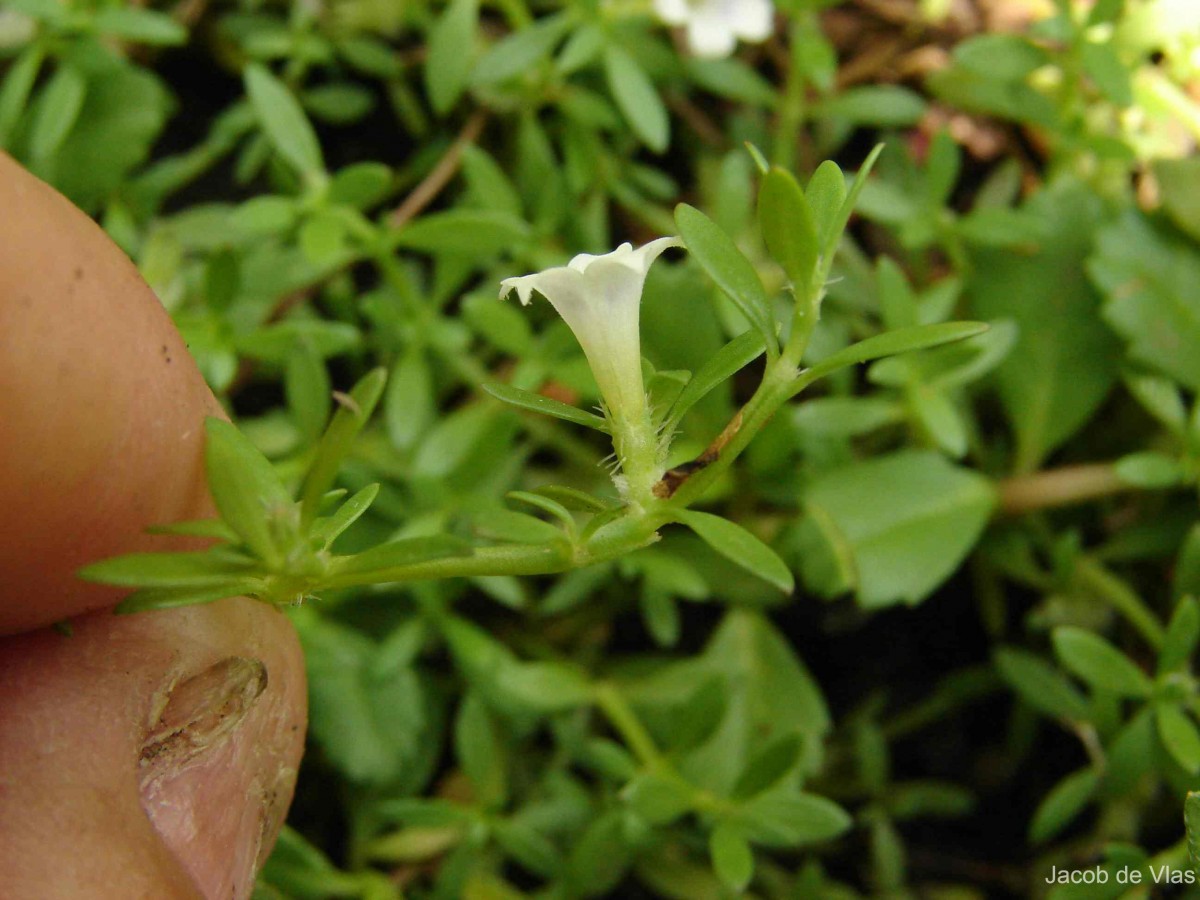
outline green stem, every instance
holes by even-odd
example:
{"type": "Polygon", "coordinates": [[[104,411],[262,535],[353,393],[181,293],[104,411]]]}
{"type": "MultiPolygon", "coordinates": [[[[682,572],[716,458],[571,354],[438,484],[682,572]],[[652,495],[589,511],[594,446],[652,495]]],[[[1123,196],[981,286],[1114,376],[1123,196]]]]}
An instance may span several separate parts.
{"type": "Polygon", "coordinates": [[[1132,588],[1093,559],[1083,557],[1076,563],[1075,576],[1081,585],[1099,595],[1133,626],[1154,649],[1160,649],[1165,637],[1164,630],[1159,620],[1132,588]]]}
{"type": "Polygon", "coordinates": [[[648,732],[634,713],[617,687],[611,683],[606,682],[598,685],[595,691],[595,702],[626,745],[646,768],[659,771],[669,766],[648,732]]]}
{"type": "Polygon", "coordinates": [[[787,402],[795,392],[796,368],[781,358],[769,366],[758,389],[726,430],[733,431],[715,460],[683,482],[673,495],[668,505],[670,509],[682,509],[696,501],[727,470],[780,406],[787,402]]]}

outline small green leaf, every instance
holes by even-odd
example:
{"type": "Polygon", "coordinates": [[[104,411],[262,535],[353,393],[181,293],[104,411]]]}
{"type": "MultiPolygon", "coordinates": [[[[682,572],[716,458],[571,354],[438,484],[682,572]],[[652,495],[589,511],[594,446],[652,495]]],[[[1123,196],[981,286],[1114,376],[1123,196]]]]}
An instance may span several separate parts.
{"type": "Polygon", "coordinates": [[[1044,798],[1035,812],[1029,827],[1029,838],[1032,843],[1043,843],[1055,837],[1079,815],[1094,795],[1099,783],[1098,775],[1093,769],[1087,768],[1075,772],[1062,779],[1044,798]]]}
{"type": "Polygon", "coordinates": [[[839,369],[872,360],[936,346],[964,339],[987,331],[989,327],[986,323],[968,322],[951,322],[901,328],[868,338],[829,356],[802,372],[796,381],[802,388],[839,369]]]}
{"type": "Polygon", "coordinates": [[[406,538],[378,545],[358,554],[337,558],[331,570],[332,574],[339,578],[354,576],[355,582],[363,582],[369,576],[373,581],[400,580],[405,576],[404,569],[422,564],[445,559],[466,557],[472,554],[473,548],[467,541],[448,535],[406,538]]]}
{"type": "Polygon", "coordinates": [[[1200,639],[1200,608],[1192,597],[1185,596],[1179,602],[1168,626],[1159,655],[1158,670],[1160,674],[1174,671],[1183,667],[1188,663],[1200,639]]]}
{"type": "Polygon", "coordinates": [[[120,556],[89,565],[80,570],[80,576],[87,580],[117,586],[147,588],[172,587],[210,587],[214,584],[237,580],[248,575],[255,568],[252,561],[213,555],[202,552],[180,552],[176,553],[137,553],[120,556]]]}
{"type": "Polygon", "coordinates": [[[472,515],[471,520],[477,534],[487,539],[536,545],[541,544],[560,544],[567,538],[561,529],[550,523],[535,517],[504,508],[494,507],[482,510],[472,515]]]}
{"type": "Polygon", "coordinates": [[[1055,654],[1064,666],[1093,688],[1114,693],[1121,696],[1146,697],[1152,692],[1153,686],[1149,678],[1134,663],[1102,637],[1074,626],[1065,626],[1054,629],[1052,638],[1055,654]]]}
{"type": "Polygon", "coordinates": [[[347,166],[339,170],[330,181],[328,199],[330,203],[349,206],[358,210],[364,210],[373,206],[386,196],[391,186],[393,177],[392,170],[384,164],[375,162],[363,162],[347,166]]]}
{"type": "Polygon", "coordinates": [[[853,212],[871,171],[884,147],[882,143],[873,148],[856,174],[848,193],[836,215],[830,219],[828,229],[825,233],[825,242],[821,256],[824,271],[828,273],[843,232],[853,212]]]}
{"type": "Polygon", "coordinates": [[[856,125],[870,124],[875,126],[898,127],[915,124],[925,112],[926,104],[920,95],[910,89],[892,85],[865,85],[850,88],[821,103],[816,112],[817,116],[844,119],[856,125]]]}
{"type": "Polygon", "coordinates": [[[473,61],[473,48],[478,16],[478,0],[452,0],[428,34],[428,52],[424,68],[424,83],[432,107],[436,113],[444,116],[452,109],[468,85],[473,61]]]}
{"type": "Polygon", "coordinates": [[[804,744],[801,737],[796,731],[783,734],[759,748],[747,764],[734,787],[732,793],[733,798],[750,798],[774,786],[790,772],[794,770],[800,759],[804,744]]]}
{"type": "Polygon", "coordinates": [[[733,339],[714,354],[696,371],[676,398],[665,420],[664,428],[668,433],[674,430],[685,414],[716,387],[723,383],[763,353],[763,340],[761,332],[751,329],[733,339]]]}
{"type": "Polygon", "coordinates": [[[605,49],[604,68],[609,89],[618,107],[634,132],[651,151],[661,154],[666,150],[670,141],[670,124],[667,110],[653,83],[632,55],[616,44],[611,44],[605,49]]]}
{"type": "Polygon", "coordinates": [[[166,46],[186,44],[188,37],[188,30],[169,15],[151,10],[131,7],[118,7],[100,10],[91,21],[97,32],[144,44],[166,46]]]}
{"type": "Polygon", "coordinates": [[[1009,647],[1000,647],[995,651],[994,658],[997,669],[1006,683],[1030,706],[1050,716],[1069,720],[1084,721],[1090,717],[1087,699],[1051,665],[1039,657],[1025,650],[1009,647]]]}
{"type": "Polygon", "coordinates": [[[235,579],[209,585],[172,588],[152,588],[136,591],[116,606],[115,612],[122,615],[159,609],[177,608],[182,606],[202,604],[233,597],[256,594],[263,589],[263,581],[258,578],[235,579]]]}
{"type": "Polygon", "coordinates": [[[1162,453],[1151,451],[1144,451],[1126,455],[1114,463],[1114,470],[1119,479],[1127,484],[1144,489],[1161,489],[1173,487],[1181,483],[1185,476],[1185,472],[1177,460],[1162,453]]]}
{"type": "Polygon", "coordinates": [[[552,485],[537,487],[536,492],[560,503],[568,509],[587,512],[600,513],[609,511],[610,507],[597,498],[580,490],[566,486],[552,485]]]}
{"type": "Polygon", "coordinates": [[[758,217],[764,239],[771,254],[784,270],[798,295],[806,292],[811,284],[819,253],[818,238],[813,216],[804,193],[793,176],[776,165],[764,176],[758,198],[758,217]]]}
{"type": "Polygon", "coordinates": [[[487,209],[459,209],[423,215],[394,234],[393,242],[396,246],[405,247],[435,255],[449,254],[475,257],[504,252],[523,242],[529,237],[530,229],[526,223],[510,213],[487,209]]]}
{"type": "Polygon", "coordinates": [[[284,394],[290,414],[306,441],[313,443],[319,439],[328,420],[332,399],[330,379],[324,362],[308,340],[300,340],[288,358],[284,375],[284,394]]]}
{"type": "Polygon", "coordinates": [[[767,847],[796,847],[830,840],[844,833],[852,825],[852,819],[841,806],[823,797],[796,791],[788,786],[760,794],[742,806],[737,815],[737,820],[743,835],[755,844],[767,847]]]}
{"type": "Polygon", "coordinates": [[[271,464],[241,433],[234,425],[224,420],[210,417],[206,421],[206,467],[210,491],[223,520],[237,532],[242,541],[273,570],[278,569],[290,548],[282,545],[278,525],[285,524],[294,507],[294,500],[271,464]]]}
{"type": "Polygon", "coordinates": [[[9,68],[0,87],[0,149],[9,146],[11,135],[25,108],[46,54],[41,42],[37,42],[27,47],[9,68]]]}
{"type": "Polygon", "coordinates": [[[1200,792],[1189,791],[1185,801],[1184,814],[1186,833],[1188,858],[1193,871],[1200,872],[1200,792]]]}
{"type": "Polygon", "coordinates": [[[502,402],[537,413],[548,415],[607,433],[609,429],[606,421],[601,417],[545,396],[517,388],[507,384],[494,382],[482,384],[483,390],[502,402]]]}
{"type": "Polygon", "coordinates": [[[568,509],[550,497],[542,494],[523,491],[511,491],[506,494],[507,498],[533,506],[559,519],[569,531],[576,526],[574,518],[568,509]]]}
{"type": "Polygon", "coordinates": [[[753,852],[749,844],[736,827],[727,822],[722,822],[709,835],[709,854],[715,873],[726,886],[738,893],[743,892],[753,877],[755,862],[753,852]]]}
{"type": "Polygon", "coordinates": [[[845,202],[847,193],[845,177],[839,166],[831,160],[826,160],[819,165],[804,191],[814,224],[818,232],[819,244],[822,254],[828,254],[831,244],[836,248],[836,242],[840,237],[839,216],[845,202]]]}
{"type": "Polygon", "coordinates": [[[1193,776],[1200,772],[1200,737],[1195,724],[1185,711],[1175,703],[1163,702],[1155,706],[1155,712],[1157,731],[1163,745],[1175,761],[1186,771],[1193,776]]]}
{"type": "Polygon", "coordinates": [[[714,550],[750,572],[774,585],[785,593],[790,594],[794,588],[794,576],[782,559],[768,546],[742,526],[720,516],[693,510],[681,510],[676,513],[678,521],[690,528],[714,550]]]}
{"type": "Polygon", "coordinates": [[[69,65],[62,65],[57,70],[40,94],[29,138],[29,154],[32,159],[39,161],[48,159],[58,150],[74,126],[82,109],[88,89],[88,82],[80,71],[69,65]]]}
{"type": "Polygon", "coordinates": [[[492,46],[470,71],[470,83],[475,86],[491,85],[527,73],[550,54],[572,24],[571,17],[561,13],[543,18],[530,26],[519,29],[492,46]]]}
{"type": "Polygon", "coordinates": [[[324,173],[324,163],[318,139],[298,100],[289,88],[268,70],[258,63],[249,63],[244,72],[245,88],[266,136],[277,153],[302,176],[311,177],[324,173]]]}
{"type": "Polygon", "coordinates": [[[678,778],[672,778],[651,772],[644,772],[629,782],[621,792],[623,798],[637,814],[649,824],[658,826],[667,825],[677,820],[689,811],[693,804],[693,793],[689,785],[678,778]]]}
{"type": "Polygon", "coordinates": [[[592,686],[584,674],[574,667],[562,663],[546,662],[534,662],[528,663],[505,660],[492,673],[494,690],[504,697],[527,709],[548,713],[571,709],[590,704],[593,698],[592,686]]]}
{"type": "Polygon", "coordinates": [[[762,334],[769,357],[774,358],[778,353],[775,321],[769,299],[753,266],[725,232],[702,212],[686,204],[680,204],[675,210],[675,221],[688,250],[723,292],[730,298],[752,326],[762,334]]]}
{"type": "Polygon", "coordinates": [[[311,523],[316,515],[322,498],[333,485],[339,468],[358,434],[370,417],[382,394],[387,376],[386,369],[377,368],[367,374],[340,400],[339,407],[321,440],[308,470],[301,493],[301,520],[303,524],[311,523]]]}
{"type": "Polygon", "coordinates": [[[376,482],[361,489],[343,503],[331,516],[315,523],[312,533],[313,538],[320,541],[326,549],[365,513],[378,495],[380,485],[376,482]]]}

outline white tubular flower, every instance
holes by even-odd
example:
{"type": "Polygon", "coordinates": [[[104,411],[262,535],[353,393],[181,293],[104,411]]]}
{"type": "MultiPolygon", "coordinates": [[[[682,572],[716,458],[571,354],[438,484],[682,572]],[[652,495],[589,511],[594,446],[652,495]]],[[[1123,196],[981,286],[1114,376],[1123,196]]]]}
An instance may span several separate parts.
{"type": "Polygon", "coordinates": [[[774,10],[770,0],[654,0],[655,13],[667,24],[686,27],[688,45],[696,56],[713,58],[726,57],[732,53],[738,39],[750,42],[760,42],[769,37],[773,29],[774,10]]]}
{"type": "Polygon", "coordinates": [[[629,242],[604,255],[579,254],[566,265],[529,275],[504,279],[500,293],[502,300],[515,290],[522,304],[528,305],[535,291],[547,299],[571,329],[583,349],[601,393],[613,433],[614,447],[626,478],[623,487],[638,493],[649,489],[660,474],[653,471],[658,463],[657,439],[650,421],[642,375],[639,319],[641,298],[646,276],[652,263],[668,248],[683,246],[677,238],[659,238],[635,250],[629,242]]]}

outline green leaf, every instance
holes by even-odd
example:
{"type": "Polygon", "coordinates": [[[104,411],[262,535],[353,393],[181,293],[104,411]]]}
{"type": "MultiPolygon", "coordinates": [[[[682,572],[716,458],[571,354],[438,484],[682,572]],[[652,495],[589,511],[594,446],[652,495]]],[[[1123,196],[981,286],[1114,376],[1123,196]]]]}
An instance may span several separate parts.
{"type": "Polygon", "coordinates": [[[410,449],[427,433],[437,414],[432,374],[425,352],[420,346],[409,346],[401,357],[389,380],[383,403],[383,415],[388,435],[393,445],[402,450],[410,449]]]}
{"type": "Polygon", "coordinates": [[[855,564],[858,600],[865,607],[876,608],[900,602],[916,604],[926,597],[957,569],[984,529],[996,501],[991,483],[976,472],[954,466],[935,452],[905,451],[828,471],[812,481],[804,500],[831,544],[849,552],[855,564]]]}
{"type": "Polygon", "coordinates": [[[654,85],[634,57],[616,44],[611,44],[605,49],[604,60],[605,74],[610,91],[618,107],[636,135],[653,152],[661,154],[667,149],[670,141],[670,124],[667,110],[654,85]]]}
{"type": "Polygon", "coordinates": [[[336,558],[331,569],[332,575],[362,584],[369,579],[381,581],[402,579],[405,575],[404,569],[439,560],[468,557],[473,553],[473,546],[462,539],[447,535],[405,538],[384,543],[357,554],[336,558]]]}
{"type": "Polygon", "coordinates": [[[347,166],[339,170],[330,181],[328,199],[331,204],[342,204],[358,210],[365,210],[375,205],[386,196],[391,186],[393,177],[392,170],[384,164],[375,162],[363,162],[347,166]]]}
{"type": "Polygon", "coordinates": [[[1200,306],[1193,287],[1200,282],[1200,253],[1194,244],[1131,209],[1116,223],[1099,232],[1094,254],[1088,261],[1088,273],[1106,295],[1102,316],[1127,343],[1127,353],[1132,359],[1195,390],[1200,389],[1200,355],[1193,351],[1200,343],[1200,306]]]}
{"type": "Polygon", "coordinates": [[[319,141],[299,102],[289,88],[259,63],[249,63],[244,72],[245,88],[266,136],[277,153],[300,175],[311,178],[324,172],[324,163],[319,141]]]}
{"type": "Polygon", "coordinates": [[[674,430],[687,412],[718,386],[723,383],[763,353],[763,340],[761,332],[751,329],[734,338],[709,358],[692,376],[674,401],[665,420],[664,429],[668,433],[674,430]]]}
{"type": "Polygon", "coordinates": [[[34,116],[28,143],[30,157],[37,162],[51,157],[60,147],[75,124],[83,107],[89,84],[80,71],[69,65],[61,65],[40,93],[34,116]]]}
{"type": "Polygon", "coordinates": [[[788,774],[794,770],[799,762],[803,748],[801,735],[791,731],[765,743],[750,760],[740,776],[732,791],[732,798],[750,798],[774,786],[788,774]]]}
{"type": "Polygon", "coordinates": [[[288,359],[284,375],[284,392],[289,411],[305,440],[311,443],[318,440],[328,420],[332,400],[330,380],[324,362],[309,341],[300,340],[288,359]]]}
{"type": "Polygon", "coordinates": [[[207,587],[244,578],[255,570],[253,561],[208,554],[203,552],[178,552],[174,553],[135,553],[112,558],[84,567],[78,574],[86,580],[117,586],[146,588],[169,587],[207,587]]]}
{"type": "Polygon", "coordinates": [[[856,174],[842,204],[835,217],[831,219],[825,236],[826,240],[821,255],[823,271],[827,273],[831,267],[839,242],[852,214],[867,183],[870,173],[884,148],[884,144],[877,144],[869,154],[856,174]]]}
{"type": "Polygon", "coordinates": [[[1188,859],[1193,872],[1200,872],[1200,792],[1189,791],[1186,797],[1184,811],[1188,859]]]}
{"type": "Polygon", "coordinates": [[[437,114],[444,116],[452,109],[466,88],[470,80],[478,12],[478,0],[452,0],[428,34],[428,52],[424,68],[424,83],[432,107],[437,114]]]}
{"type": "Polygon", "coordinates": [[[607,422],[601,417],[545,396],[517,388],[507,384],[492,382],[481,385],[484,391],[501,401],[514,406],[534,412],[551,416],[607,433],[609,429],[607,422]]]}
{"type": "Polygon", "coordinates": [[[101,9],[92,19],[92,24],[97,32],[143,44],[167,46],[186,44],[188,37],[188,30],[169,15],[151,10],[128,7],[101,9]]]}
{"type": "Polygon", "coordinates": [[[828,253],[831,245],[836,247],[836,242],[840,237],[843,224],[839,224],[841,212],[845,203],[847,194],[845,177],[839,166],[831,160],[826,160],[819,165],[810,180],[805,190],[805,195],[819,239],[818,245],[823,255],[828,253]]]}
{"type": "Polygon", "coordinates": [[[924,115],[926,104],[920,95],[909,89],[891,85],[867,85],[850,88],[818,105],[816,115],[822,117],[844,119],[855,125],[869,125],[889,127],[901,127],[914,124],[924,115]]]}
{"type": "Polygon", "coordinates": [[[382,394],[387,376],[386,369],[376,368],[361,379],[348,394],[340,397],[338,409],[321,439],[306,475],[301,492],[301,519],[304,524],[311,523],[315,517],[322,497],[332,487],[343,459],[349,452],[358,434],[369,419],[382,394]]]}
{"type": "Polygon", "coordinates": [[[349,498],[330,516],[315,523],[312,533],[313,538],[320,541],[326,549],[365,513],[379,493],[380,485],[376,483],[364,487],[349,498]]]}
{"type": "Polygon", "coordinates": [[[0,148],[8,147],[14,130],[23,113],[45,57],[45,50],[38,42],[27,47],[9,68],[0,87],[0,148]]]}
{"type": "Polygon", "coordinates": [[[789,787],[783,787],[759,795],[742,806],[737,813],[737,821],[743,835],[753,843],[761,846],[781,848],[803,846],[830,840],[844,833],[852,825],[852,819],[839,805],[823,797],[799,792],[789,787]]]}
{"type": "Polygon", "coordinates": [[[104,66],[89,75],[86,97],[74,123],[52,157],[37,164],[37,174],[52,183],[81,208],[92,211],[124,185],[131,171],[145,160],[153,143],[159,136],[172,109],[172,98],[162,80],[147,70],[122,63],[104,66]]]}
{"type": "Polygon", "coordinates": [[[524,663],[513,661],[505,661],[492,672],[493,688],[497,693],[526,709],[544,713],[552,713],[587,705],[592,702],[593,692],[590,682],[578,669],[561,663],[545,662],[524,663]]]}
{"type": "Polygon", "coordinates": [[[498,725],[477,692],[468,691],[460,704],[454,727],[455,754],[464,772],[471,781],[481,803],[488,808],[494,808],[503,804],[508,794],[508,776],[507,772],[508,754],[498,725]]]}
{"type": "Polygon", "coordinates": [[[1187,772],[1192,775],[1200,774],[1200,737],[1195,724],[1183,709],[1175,703],[1163,702],[1156,705],[1155,712],[1157,731],[1163,745],[1174,760],[1187,772]]]}
{"type": "Polygon", "coordinates": [[[778,355],[775,320],[769,299],[753,266],[724,231],[700,211],[686,204],[680,204],[675,211],[675,221],[688,250],[709,276],[733,302],[751,325],[761,333],[770,359],[778,355]]]}
{"type": "Polygon", "coordinates": [[[677,777],[673,778],[650,772],[644,772],[633,779],[622,789],[621,796],[639,816],[649,824],[657,826],[667,825],[677,820],[692,809],[693,803],[693,792],[690,786],[677,777]]]}
{"type": "Polygon", "coordinates": [[[1130,485],[1145,489],[1163,489],[1177,486],[1185,479],[1186,474],[1179,461],[1170,456],[1152,451],[1144,451],[1126,455],[1114,463],[1114,471],[1120,480],[1130,485]]]}
{"type": "MultiPolygon", "coordinates": [[[[1153,172],[1159,184],[1161,201],[1165,210],[1176,226],[1185,232],[1195,241],[1200,241],[1200,157],[1190,156],[1180,159],[1158,159],[1153,162],[1153,172]]],[[[0,124],[0,137],[3,133],[3,128],[0,124]]]]}
{"type": "Polygon", "coordinates": [[[1056,656],[1065,667],[1095,689],[1106,691],[1122,696],[1137,697],[1148,697],[1153,691],[1152,681],[1134,663],[1102,637],[1074,626],[1065,626],[1054,629],[1052,640],[1056,656]]]}
{"type": "Polygon", "coordinates": [[[563,531],[555,525],[535,517],[504,508],[492,507],[474,513],[471,517],[472,524],[476,533],[485,538],[501,541],[536,545],[541,544],[560,544],[567,540],[563,531]]]}
{"type": "Polygon", "coordinates": [[[1091,800],[1099,784],[1099,777],[1093,769],[1087,767],[1065,777],[1046,795],[1036,810],[1029,826],[1029,838],[1032,843],[1043,843],[1055,837],[1077,817],[1091,800]]]}
{"type": "Polygon", "coordinates": [[[753,852],[749,844],[736,827],[727,822],[722,822],[709,835],[709,855],[715,872],[724,884],[737,893],[741,893],[749,884],[754,872],[754,859],[753,852]]]}
{"type": "Polygon", "coordinates": [[[1012,647],[999,647],[994,654],[995,664],[1002,678],[1018,695],[1027,704],[1049,716],[1068,720],[1085,721],[1091,716],[1087,699],[1051,665],[1041,658],[1025,650],[1012,647]]]}
{"type": "Polygon", "coordinates": [[[257,576],[202,585],[175,587],[149,588],[136,591],[116,606],[115,612],[122,615],[161,609],[168,609],[207,603],[238,596],[258,594],[264,587],[263,580],[257,576]]]}
{"type": "Polygon", "coordinates": [[[1085,71],[1105,98],[1118,107],[1127,107],[1133,105],[1134,99],[1130,70],[1121,59],[1111,40],[1101,43],[1084,41],[1080,48],[1080,57],[1085,71]]]}
{"type": "Polygon", "coordinates": [[[917,325],[893,330],[863,340],[829,356],[807,369],[803,370],[797,380],[799,386],[804,387],[842,368],[881,358],[938,346],[971,337],[987,331],[989,327],[985,322],[951,322],[925,325],[917,325]]]}
{"type": "Polygon", "coordinates": [[[498,845],[515,861],[528,871],[547,879],[552,879],[560,875],[564,865],[564,860],[554,843],[529,824],[513,817],[499,822],[494,826],[493,833],[498,845]]]}
{"type": "Polygon", "coordinates": [[[495,254],[511,250],[526,240],[530,234],[529,226],[514,215],[496,210],[455,209],[422,216],[396,233],[392,240],[395,245],[435,255],[447,254],[474,257],[495,254]]]}
{"type": "Polygon", "coordinates": [[[559,13],[541,19],[529,26],[519,29],[492,46],[471,70],[470,83],[474,86],[483,86],[498,83],[528,72],[548,56],[573,23],[567,14],[559,13]]]}
{"type": "Polygon", "coordinates": [[[234,425],[224,420],[211,417],[206,420],[206,466],[209,488],[222,519],[237,532],[242,541],[273,570],[278,570],[290,548],[283,541],[280,526],[285,526],[294,512],[294,500],[271,464],[241,433],[234,425]]]}
{"type": "Polygon", "coordinates": [[[1159,653],[1158,670],[1160,674],[1171,672],[1184,667],[1190,660],[1200,639],[1200,608],[1192,597],[1185,596],[1179,602],[1167,628],[1162,647],[1159,653]]]}
{"type": "Polygon", "coordinates": [[[1078,430],[1092,415],[1112,387],[1117,374],[1117,344],[1097,315],[1098,299],[1080,273],[1103,209],[1095,195],[1080,185],[1064,179],[1037,195],[1023,209],[1042,223],[1045,236],[1034,254],[1026,250],[978,248],[973,255],[972,274],[964,292],[971,298],[972,312],[983,320],[1012,319],[1020,329],[1016,344],[994,374],[1000,399],[1016,435],[1016,470],[1031,471],[1053,450],[1078,430]]]}
{"type": "Polygon", "coordinates": [[[764,239],[771,254],[784,270],[798,295],[806,292],[811,284],[819,253],[818,238],[813,216],[804,193],[793,176],[785,170],[775,166],[763,178],[758,197],[758,217],[764,239]]]}
{"type": "Polygon", "coordinates": [[[794,576],[782,559],[768,546],[742,526],[720,516],[693,510],[680,510],[675,513],[676,518],[703,539],[713,550],[788,594],[794,590],[794,576]]]}
{"type": "Polygon", "coordinates": [[[729,797],[764,743],[782,735],[800,733],[804,751],[799,770],[807,776],[820,768],[820,749],[832,723],[817,682],[796,653],[790,641],[762,613],[736,609],[729,612],[703,652],[699,667],[683,669],[686,702],[679,717],[668,722],[667,733],[673,736],[681,729],[697,732],[687,743],[703,742],[685,755],[680,770],[690,782],[729,797]],[[704,682],[704,678],[717,678],[718,691],[704,682]]]}

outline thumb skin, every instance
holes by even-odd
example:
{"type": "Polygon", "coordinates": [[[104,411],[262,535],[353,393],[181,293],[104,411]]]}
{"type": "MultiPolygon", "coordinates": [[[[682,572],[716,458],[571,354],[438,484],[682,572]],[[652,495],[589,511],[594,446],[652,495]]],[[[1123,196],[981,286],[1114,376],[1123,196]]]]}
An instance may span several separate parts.
{"type": "Polygon", "coordinates": [[[0,503],[0,654],[0,895],[7,900],[54,898],[245,898],[253,889],[253,874],[273,844],[290,801],[305,734],[305,674],[296,636],[285,616],[264,604],[242,599],[125,617],[110,612],[120,593],[78,581],[74,572],[89,561],[136,550],[179,548],[179,542],[143,534],[148,525],[213,515],[202,470],[203,419],[221,412],[157,299],[117,247],[69,202],[0,153],[0,503]],[[43,627],[69,618],[71,637],[43,627]]]}

